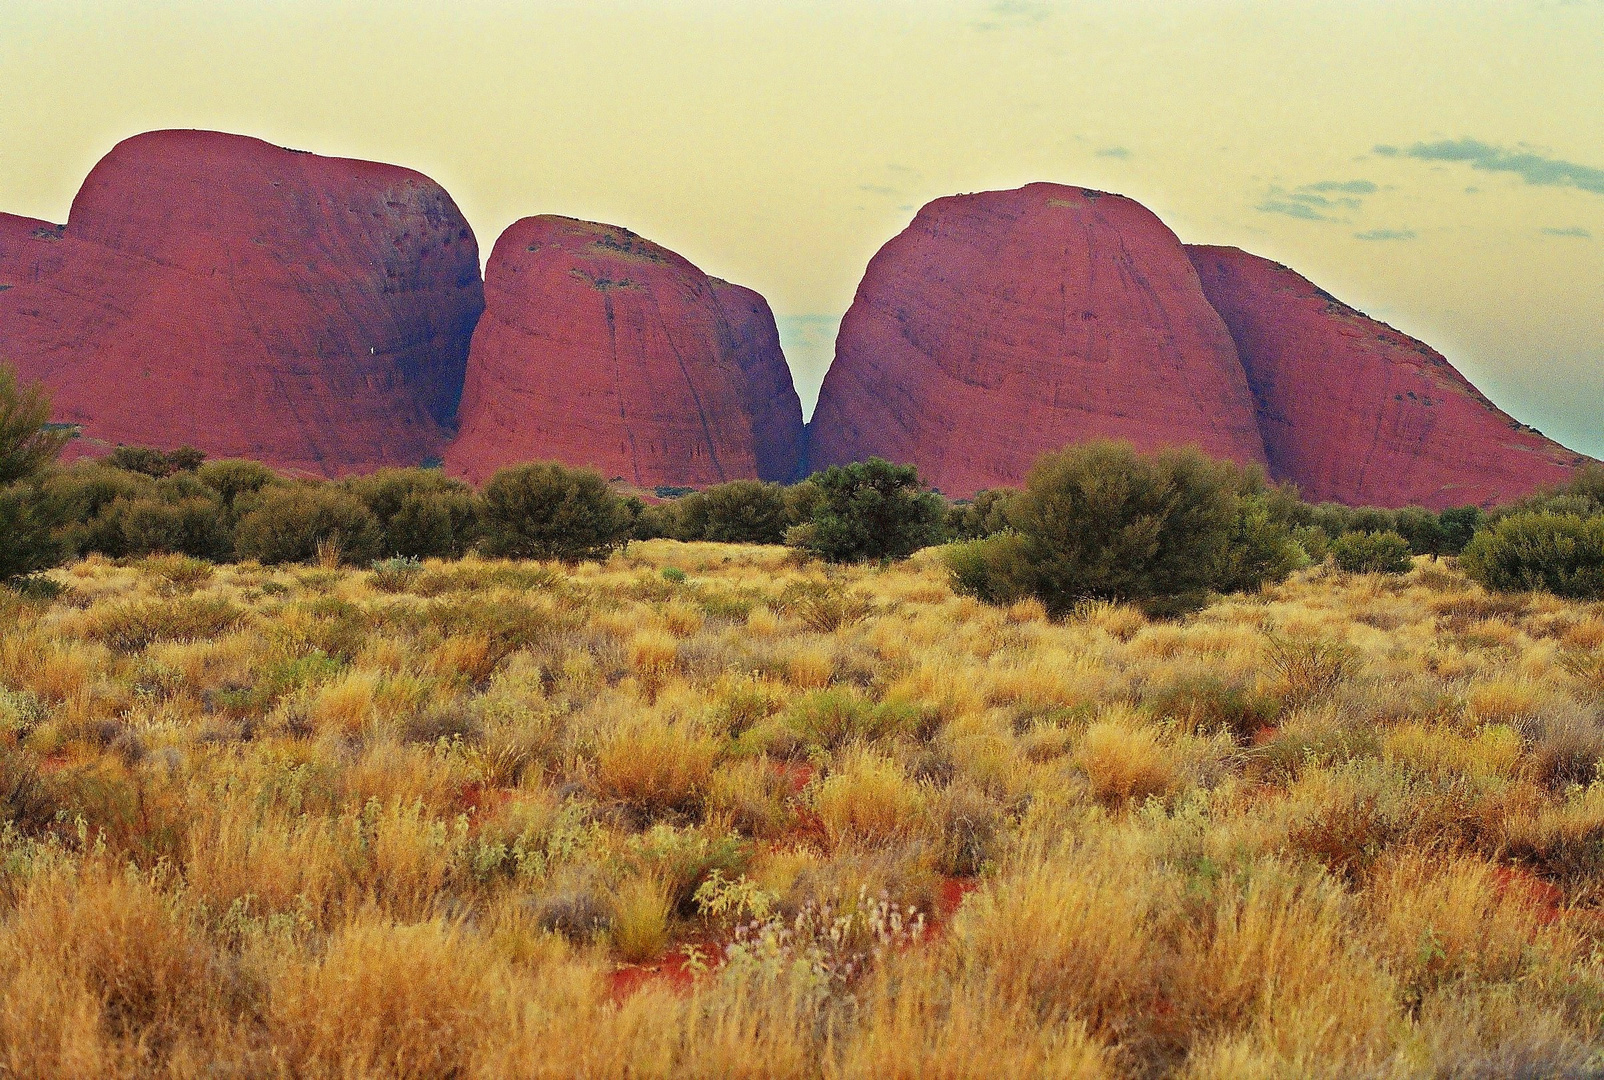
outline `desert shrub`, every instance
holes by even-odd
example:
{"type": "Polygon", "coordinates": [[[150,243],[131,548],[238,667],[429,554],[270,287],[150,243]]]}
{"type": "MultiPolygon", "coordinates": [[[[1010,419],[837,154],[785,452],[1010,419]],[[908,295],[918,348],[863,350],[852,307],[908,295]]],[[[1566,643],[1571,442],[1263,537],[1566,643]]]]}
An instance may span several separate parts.
{"type": "Polygon", "coordinates": [[[687,495],[672,503],[672,537],[688,541],[698,540],[731,543],[778,544],[783,542],[788,524],[784,491],[780,485],[753,480],[736,480],[687,495]]]}
{"type": "Polygon", "coordinates": [[[157,641],[205,641],[237,627],[244,619],[246,613],[226,599],[214,596],[197,596],[168,600],[128,601],[100,610],[95,614],[90,627],[90,636],[119,651],[135,652],[157,641]]]}
{"type": "Polygon", "coordinates": [[[137,555],[155,553],[171,553],[216,560],[227,558],[233,551],[233,537],[222,517],[220,504],[216,500],[198,496],[192,496],[173,501],[151,498],[116,501],[102,513],[115,520],[122,541],[120,554],[137,555]]]}
{"type": "Polygon", "coordinates": [[[673,503],[648,504],[634,495],[624,500],[624,506],[629,522],[629,540],[647,540],[661,538],[674,538],[676,523],[673,503]]]}
{"type": "Polygon", "coordinates": [[[1277,677],[1275,691],[1287,707],[1294,708],[1309,704],[1329,695],[1358,672],[1359,662],[1357,652],[1345,642],[1306,637],[1286,637],[1272,634],[1267,636],[1267,663],[1277,677]]]}
{"type": "Polygon", "coordinates": [[[1212,674],[1178,676],[1148,688],[1143,695],[1143,702],[1156,716],[1176,720],[1190,730],[1209,731],[1223,728],[1239,739],[1247,739],[1276,721],[1278,714],[1278,703],[1248,687],[1229,682],[1212,674]]]}
{"type": "Polygon", "coordinates": [[[1375,507],[1352,507],[1335,503],[1323,503],[1311,509],[1309,523],[1323,530],[1333,541],[1348,532],[1378,532],[1397,531],[1397,512],[1375,507]]]}
{"type": "Polygon", "coordinates": [[[422,572],[422,564],[417,558],[403,556],[396,556],[377,561],[372,565],[371,584],[382,592],[397,593],[408,591],[416,582],[422,572]]]}
{"type": "Polygon", "coordinates": [[[254,494],[279,480],[271,470],[257,462],[239,459],[225,459],[205,463],[196,470],[196,478],[217,494],[230,521],[234,520],[237,504],[242,497],[254,494]]]}
{"type": "Polygon", "coordinates": [[[629,724],[619,726],[603,740],[597,752],[596,785],[602,795],[648,813],[694,810],[705,794],[719,748],[715,740],[704,734],[653,716],[644,716],[629,724]]]}
{"type": "Polygon", "coordinates": [[[1407,572],[1412,566],[1410,543],[1395,531],[1381,532],[1350,532],[1339,537],[1331,544],[1331,556],[1339,569],[1353,573],[1370,573],[1399,574],[1407,572]]]}
{"type": "Polygon", "coordinates": [[[50,506],[34,483],[58,454],[68,435],[49,424],[50,407],[48,397],[39,385],[20,387],[11,369],[0,364],[0,582],[22,577],[55,564],[63,552],[52,532],[50,506]]]}
{"type": "Polygon", "coordinates": [[[28,484],[12,484],[0,487],[0,582],[7,582],[22,578],[55,565],[63,554],[63,546],[56,534],[48,507],[38,488],[28,484]]]}
{"type": "Polygon", "coordinates": [[[124,553],[120,514],[109,509],[115,502],[158,498],[156,484],[148,477],[93,462],[79,462],[69,468],[56,471],[41,482],[41,490],[60,529],[59,535],[67,554],[102,553],[116,557],[124,553]]]}
{"type": "Polygon", "coordinates": [[[1439,515],[1420,507],[1406,507],[1398,510],[1395,515],[1395,531],[1404,538],[1413,554],[1435,556],[1445,552],[1445,536],[1439,515]]]}
{"type": "Polygon", "coordinates": [[[1275,501],[1259,493],[1230,496],[1232,520],[1229,534],[1217,554],[1211,572],[1210,588],[1222,592],[1252,591],[1265,583],[1283,580],[1291,573],[1307,565],[1310,557],[1297,542],[1292,528],[1275,501]]]}
{"type": "Polygon", "coordinates": [[[1074,753],[1073,762],[1084,774],[1094,797],[1108,805],[1119,805],[1169,794],[1181,782],[1173,754],[1161,743],[1155,730],[1127,715],[1116,715],[1089,726],[1074,753]]]}
{"type": "Polygon", "coordinates": [[[948,507],[946,517],[946,530],[949,537],[957,541],[979,540],[993,536],[1008,528],[1007,511],[1008,502],[1015,493],[1010,489],[987,489],[976,493],[973,499],[955,502],[948,507]]]}
{"type": "Polygon", "coordinates": [[[1033,467],[1024,490],[1010,503],[1008,517],[1014,532],[950,549],[947,559],[956,588],[995,603],[1007,603],[1033,594],[1057,617],[1090,599],[1138,603],[1155,615],[1198,607],[1211,589],[1247,588],[1285,576],[1301,559],[1288,527],[1272,510],[1259,475],[1189,450],[1171,450],[1143,458],[1127,443],[1093,442],[1041,457],[1033,467]]]}
{"type": "Polygon", "coordinates": [[[0,485],[7,485],[35,477],[53,462],[68,438],[68,432],[50,424],[50,399],[41,384],[19,385],[13,370],[0,363],[0,485]]]}
{"type": "Polygon", "coordinates": [[[826,689],[804,695],[791,704],[782,717],[782,723],[805,745],[835,750],[852,743],[870,743],[910,727],[907,711],[891,703],[875,704],[846,689],[826,689]]]}
{"type": "Polygon", "coordinates": [[[1482,511],[1476,505],[1444,509],[1438,516],[1439,527],[1441,534],[1441,554],[1450,555],[1459,555],[1469,543],[1483,519],[1482,511]]]}
{"type": "Polygon", "coordinates": [[[365,564],[377,555],[381,536],[377,521],[360,501],[348,492],[331,485],[285,485],[266,488],[249,498],[236,529],[235,545],[240,555],[264,563],[311,562],[335,548],[342,559],[365,564]]]}
{"type": "Polygon", "coordinates": [[[1490,516],[1493,521],[1518,514],[1533,513],[1569,514],[1585,517],[1604,515],[1604,465],[1591,464],[1576,471],[1566,484],[1537,492],[1523,499],[1495,510],[1490,516]]]}
{"type": "Polygon", "coordinates": [[[462,556],[478,537],[478,514],[473,492],[467,485],[432,469],[385,469],[347,482],[346,487],[364,504],[380,526],[380,551],[385,555],[417,558],[462,556]]]}
{"type": "Polygon", "coordinates": [[[497,471],[481,491],[485,547],[489,553],[507,557],[574,561],[604,558],[629,540],[630,520],[622,501],[595,470],[571,470],[553,462],[538,462],[497,471]]]}
{"type": "Polygon", "coordinates": [[[843,466],[833,466],[807,480],[818,495],[806,523],[794,527],[787,535],[787,542],[829,561],[846,563],[902,559],[925,546],[938,542],[945,514],[942,498],[920,487],[916,468],[873,458],[843,466]]]}
{"type": "Polygon", "coordinates": [[[837,583],[815,579],[804,579],[788,584],[779,597],[779,606],[797,618],[809,629],[817,633],[831,633],[843,627],[858,623],[873,610],[873,603],[868,597],[856,592],[845,590],[837,583]]]}
{"type": "Polygon", "coordinates": [[[906,775],[894,760],[863,748],[848,751],[837,770],[825,779],[814,794],[815,808],[832,843],[852,842],[881,843],[906,836],[917,827],[925,809],[928,793],[906,775]]]}
{"type": "Polygon", "coordinates": [[[1504,517],[1478,533],[1462,554],[1460,564],[1471,578],[1488,589],[1509,591],[1540,590],[1571,598],[1594,599],[1604,597],[1604,517],[1585,518],[1570,514],[1527,512],[1504,517]]]}
{"type": "Polygon", "coordinates": [[[205,459],[205,454],[196,448],[186,445],[169,452],[146,447],[120,445],[106,459],[107,463],[116,468],[158,478],[185,472],[193,473],[200,468],[205,459]]]}

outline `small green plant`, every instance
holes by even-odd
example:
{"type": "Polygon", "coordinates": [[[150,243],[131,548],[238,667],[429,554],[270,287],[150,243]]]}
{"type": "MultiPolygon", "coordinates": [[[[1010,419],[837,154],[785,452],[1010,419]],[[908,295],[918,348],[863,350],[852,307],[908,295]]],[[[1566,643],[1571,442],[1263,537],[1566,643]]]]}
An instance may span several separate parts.
{"type": "Polygon", "coordinates": [[[395,593],[405,592],[416,582],[422,571],[422,563],[418,558],[407,556],[396,556],[373,562],[370,580],[374,587],[384,592],[395,593]]]}
{"type": "Polygon", "coordinates": [[[687,581],[687,576],[684,570],[677,567],[666,567],[660,572],[663,579],[674,584],[683,584],[687,581]]]}

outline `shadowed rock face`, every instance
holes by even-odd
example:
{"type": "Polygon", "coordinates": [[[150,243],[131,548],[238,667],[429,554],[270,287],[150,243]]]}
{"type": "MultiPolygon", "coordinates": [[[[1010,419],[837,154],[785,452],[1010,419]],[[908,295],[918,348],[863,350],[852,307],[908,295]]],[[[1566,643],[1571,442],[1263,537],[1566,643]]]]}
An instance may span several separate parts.
{"type": "Polygon", "coordinates": [[[321,157],[238,136],[192,130],[142,134],[120,144],[91,171],[58,238],[0,221],[0,282],[32,265],[32,279],[0,293],[0,356],[52,390],[56,419],[82,425],[78,451],[97,452],[121,442],[169,447],[189,442],[215,456],[249,456],[281,468],[331,476],[422,462],[442,452],[456,408],[471,332],[483,304],[475,237],[446,192],[424,176],[395,166],[321,157]]]}
{"type": "Polygon", "coordinates": [[[1152,213],[1123,197],[1050,184],[1033,184],[1022,189],[943,198],[923,208],[908,229],[885,245],[871,262],[838,334],[836,358],[823,384],[810,435],[814,468],[875,456],[917,465],[925,480],[951,496],[1019,482],[1042,451],[1097,437],[1124,438],[1145,449],[1190,443],[1213,455],[1262,465],[1266,461],[1245,376],[1226,327],[1204,298],[1181,243],[1152,213]]]}
{"type": "Polygon", "coordinates": [[[446,454],[447,471],[480,482],[500,467],[539,458],[597,467],[605,475],[636,486],[705,485],[739,478],[790,479],[800,468],[801,412],[767,304],[756,293],[708,277],[682,257],[618,227],[544,215],[516,222],[497,241],[486,271],[486,310],[474,336],[460,416],[461,432],[446,454]]]}
{"type": "Polygon", "coordinates": [[[1572,468],[1587,460],[1518,423],[1487,400],[1436,351],[1340,303],[1286,267],[1232,248],[1192,247],[1188,249],[1206,295],[1231,330],[1251,386],[1273,476],[1296,483],[1306,499],[1391,507],[1419,504],[1430,508],[1508,502],[1542,486],[1565,482],[1572,468]]]}

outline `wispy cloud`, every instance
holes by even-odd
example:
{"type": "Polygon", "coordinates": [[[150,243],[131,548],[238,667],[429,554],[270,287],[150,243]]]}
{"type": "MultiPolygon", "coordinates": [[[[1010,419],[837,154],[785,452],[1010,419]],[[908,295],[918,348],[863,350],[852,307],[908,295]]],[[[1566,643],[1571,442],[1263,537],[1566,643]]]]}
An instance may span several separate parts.
{"type": "Polygon", "coordinates": [[[1564,227],[1565,228],[1545,227],[1539,231],[1544,235],[1558,237],[1592,239],[1592,232],[1580,226],[1564,227]]]}
{"type": "Polygon", "coordinates": [[[860,184],[857,189],[867,193],[885,196],[898,196],[900,193],[896,188],[884,185],[860,184]]]}
{"type": "Polygon", "coordinates": [[[1336,180],[1332,179],[1299,185],[1290,191],[1280,186],[1271,186],[1256,208],[1260,212],[1278,214],[1306,221],[1348,223],[1347,215],[1363,210],[1364,198],[1380,190],[1378,185],[1366,179],[1336,180]]]}
{"type": "Polygon", "coordinates": [[[1384,145],[1375,146],[1374,153],[1384,157],[1400,157],[1433,162],[1467,163],[1474,169],[1515,174],[1531,185],[1569,187],[1604,195],[1604,170],[1538,153],[1524,147],[1510,149],[1467,138],[1427,143],[1418,143],[1406,148],[1384,145]]]}
{"type": "Polygon", "coordinates": [[[1370,181],[1364,180],[1354,180],[1344,181],[1327,180],[1301,186],[1299,190],[1310,192],[1337,192],[1358,195],[1367,195],[1376,193],[1379,189],[1378,185],[1370,181]]]}
{"type": "Polygon", "coordinates": [[[1131,151],[1122,146],[1114,146],[1095,151],[1095,156],[1107,158],[1124,159],[1131,157],[1131,151]]]}
{"type": "Polygon", "coordinates": [[[1048,19],[1052,10],[1047,4],[1025,0],[999,0],[988,7],[986,18],[971,24],[976,30],[989,31],[1040,24],[1048,19]]]}
{"type": "Polygon", "coordinates": [[[1326,208],[1338,208],[1356,210],[1362,208],[1362,200],[1356,197],[1344,196],[1334,198],[1312,192],[1304,189],[1300,189],[1289,196],[1293,200],[1317,207],[1326,208]]]}
{"type": "Polygon", "coordinates": [[[1260,212],[1277,214],[1308,221],[1330,222],[1340,220],[1326,214],[1304,202],[1272,197],[1260,203],[1255,208],[1260,212]]]}
{"type": "Polygon", "coordinates": [[[1358,232],[1354,234],[1355,238],[1365,241],[1377,242],[1384,241],[1404,241],[1416,239],[1417,234],[1411,230],[1376,229],[1364,232],[1358,232]]]}

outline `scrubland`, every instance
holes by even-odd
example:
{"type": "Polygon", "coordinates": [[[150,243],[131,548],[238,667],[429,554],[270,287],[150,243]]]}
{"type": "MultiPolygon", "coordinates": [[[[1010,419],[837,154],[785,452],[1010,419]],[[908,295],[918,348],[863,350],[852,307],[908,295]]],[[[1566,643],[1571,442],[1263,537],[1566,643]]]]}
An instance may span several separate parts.
{"type": "Polygon", "coordinates": [[[471,559],[366,569],[89,558],[49,573],[60,594],[0,597],[0,1073],[19,1076],[520,1076],[981,1077],[1580,1076],[1604,1073],[1604,605],[1483,592],[1443,561],[1420,558],[1406,576],[1346,575],[1324,566],[1167,622],[1120,605],[1088,604],[1053,622],[1035,600],[997,608],[953,593],[939,550],[882,569],[824,567],[777,548],[651,541],[581,567],[471,559]]]}

